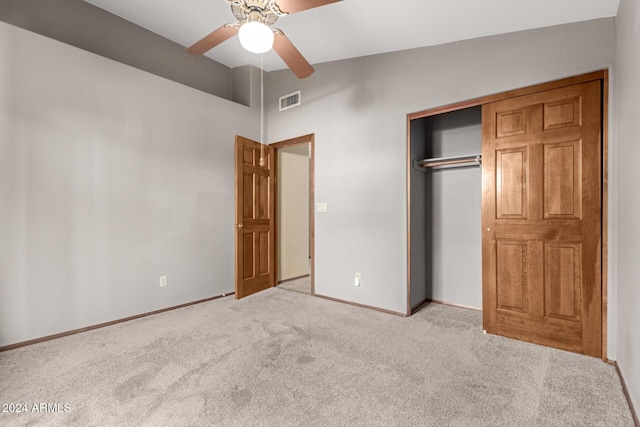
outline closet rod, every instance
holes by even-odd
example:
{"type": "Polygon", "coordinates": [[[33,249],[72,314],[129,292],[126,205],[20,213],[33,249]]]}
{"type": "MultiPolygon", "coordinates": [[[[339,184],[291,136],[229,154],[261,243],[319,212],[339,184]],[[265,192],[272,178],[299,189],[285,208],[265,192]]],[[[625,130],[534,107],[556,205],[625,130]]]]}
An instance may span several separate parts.
{"type": "Polygon", "coordinates": [[[416,166],[424,169],[428,168],[432,169],[436,169],[452,167],[459,167],[480,165],[483,157],[478,153],[477,155],[471,155],[451,157],[432,158],[421,160],[416,162],[416,166]]]}

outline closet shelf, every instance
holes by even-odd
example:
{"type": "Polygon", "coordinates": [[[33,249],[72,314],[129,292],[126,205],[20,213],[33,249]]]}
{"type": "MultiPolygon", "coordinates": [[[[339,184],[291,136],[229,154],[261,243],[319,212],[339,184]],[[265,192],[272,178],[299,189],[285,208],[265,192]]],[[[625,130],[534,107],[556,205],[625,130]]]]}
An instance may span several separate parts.
{"type": "Polygon", "coordinates": [[[482,160],[482,155],[478,154],[476,155],[471,155],[450,157],[432,158],[416,161],[414,163],[416,167],[422,170],[431,169],[439,169],[461,167],[476,166],[481,164],[482,160]]]}

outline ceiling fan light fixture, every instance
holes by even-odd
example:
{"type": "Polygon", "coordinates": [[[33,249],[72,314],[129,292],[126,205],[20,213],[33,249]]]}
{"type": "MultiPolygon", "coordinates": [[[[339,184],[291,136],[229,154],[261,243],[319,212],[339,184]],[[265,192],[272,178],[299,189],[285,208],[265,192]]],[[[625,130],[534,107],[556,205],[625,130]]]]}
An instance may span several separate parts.
{"type": "Polygon", "coordinates": [[[264,53],[268,51],[273,47],[274,39],[274,34],[271,28],[270,28],[264,23],[257,21],[250,21],[245,23],[240,27],[238,35],[241,45],[248,51],[254,53],[264,53]]]}

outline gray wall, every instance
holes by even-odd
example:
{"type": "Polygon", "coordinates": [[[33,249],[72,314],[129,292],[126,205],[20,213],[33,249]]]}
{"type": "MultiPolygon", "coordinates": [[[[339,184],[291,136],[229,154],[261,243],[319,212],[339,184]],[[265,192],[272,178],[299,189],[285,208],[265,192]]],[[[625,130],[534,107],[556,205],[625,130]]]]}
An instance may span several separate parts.
{"type": "Polygon", "coordinates": [[[636,0],[621,0],[617,18],[618,55],[616,124],[617,128],[617,167],[609,172],[613,175],[617,170],[617,216],[610,219],[617,225],[617,268],[615,280],[617,287],[618,344],[617,359],[624,377],[636,410],[640,410],[640,215],[640,198],[638,189],[640,156],[640,108],[637,103],[640,98],[640,2],[636,0]]]}
{"type": "Polygon", "coordinates": [[[233,291],[234,259],[234,134],[259,139],[259,112],[10,25],[0,22],[0,129],[0,329],[0,346],[23,341],[210,297],[233,291]],[[160,275],[168,275],[169,286],[159,289],[160,275]]]}
{"type": "MultiPolygon", "coordinates": [[[[206,57],[187,54],[182,46],[152,32],[81,0],[0,0],[0,20],[12,24],[114,60],[169,79],[226,99],[233,100],[232,82],[237,77],[244,77],[243,84],[247,85],[246,75],[234,76],[230,68],[206,57]]],[[[242,99],[235,102],[243,103],[242,99]]]]}
{"type": "Polygon", "coordinates": [[[315,202],[328,202],[328,213],[316,216],[316,293],[402,313],[407,312],[407,166],[407,113],[601,69],[607,68],[615,62],[615,21],[611,18],[477,39],[438,46],[315,65],[316,72],[308,79],[298,80],[288,69],[268,74],[269,140],[276,141],[311,133],[316,135],[315,202]],[[277,97],[302,89],[302,106],[281,112],[277,111],[277,97]],[[355,271],[362,273],[362,287],[352,285],[355,271]]]}
{"type": "MultiPolygon", "coordinates": [[[[411,170],[411,181],[417,185],[411,188],[411,269],[411,306],[414,307],[423,301],[416,298],[420,288],[424,288],[425,298],[475,308],[482,308],[481,198],[482,194],[482,174],[479,165],[462,168],[411,170]],[[424,270],[424,279],[418,273],[414,278],[414,272],[424,270]]],[[[477,107],[420,119],[412,122],[412,132],[421,124],[423,129],[416,133],[411,133],[412,152],[421,152],[423,158],[434,158],[480,154],[482,149],[481,107],[477,107]],[[419,149],[412,146],[424,147],[419,149]]],[[[411,156],[417,160],[422,158],[411,156]]]]}

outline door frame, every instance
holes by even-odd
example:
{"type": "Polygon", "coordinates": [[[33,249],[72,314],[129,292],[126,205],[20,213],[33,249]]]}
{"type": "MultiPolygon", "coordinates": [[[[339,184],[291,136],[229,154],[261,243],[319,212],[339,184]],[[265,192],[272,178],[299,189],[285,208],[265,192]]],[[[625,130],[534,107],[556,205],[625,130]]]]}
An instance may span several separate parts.
{"type": "Polygon", "coordinates": [[[585,74],[495,94],[408,114],[407,119],[407,161],[406,165],[407,175],[407,296],[407,314],[411,315],[430,300],[421,301],[416,304],[411,305],[411,183],[412,160],[410,156],[411,148],[411,121],[414,120],[469,108],[517,97],[597,80],[601,81],[602,105],[602,163],[601,167],[602,179],[602,212],[601,251],[602,315],[602,359],[608,362],[607,353],[607,337],[608,313],[607,309],[608,279],[608,192],[608,168],[609,158],[608,154],[609,128],[609,74],[607,69],[585,74]]]}
{"type": "Polygon", "coordinates": [[[278,282],[279,248],[280,243],[278,238],[279,234],[278,223],[279,212],[278,205],[278,189],[279,185],[278,176],[278,150],[300,144],[309,144],[309,246],[310,268],[311,295],[315,297],[315,192],[315,133],[305,135],[269,144],[274,150],[275,180],[275,278],[276,286],[278,282]]]}

